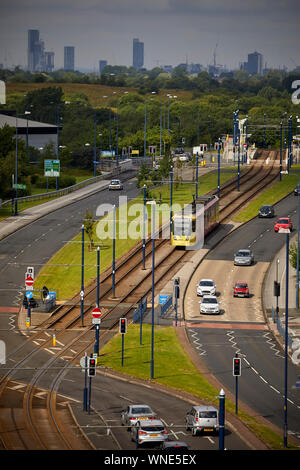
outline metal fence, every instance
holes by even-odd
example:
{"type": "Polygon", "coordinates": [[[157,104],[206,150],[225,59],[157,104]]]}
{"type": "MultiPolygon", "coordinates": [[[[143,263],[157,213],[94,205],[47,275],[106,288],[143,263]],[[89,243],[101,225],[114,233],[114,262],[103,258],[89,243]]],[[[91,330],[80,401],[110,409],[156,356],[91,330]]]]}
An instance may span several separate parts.
{"type": "MultiPolygon", "coordinates": [[[[116,168],[105,174],[90,178],[81,182],[66,188],[45,193],[35,195],[19,197],[17,199],[18,203],[21,202],[32,202],[41,200],[45,200],[49,199],[53,197],[60,197],[64,195],[72,193],[72,192],[99,181],[109,178],[112,178],[120,174],[120,169],[116,168]]],[[[0,204],[0,209],[8,205],[12,204],[16,199],[11,199],[6,201],[5,201],[0,204]]]]}
{"type": "MultiPolygon", "coordinates": [[[[278,315],[277,319],[276,316],[276,312],[273,306],[272,307],[272,317],[273,323],[276,323],[277,329],[282,338],[285,338],[285,326],[283,322],[278,315]]],[[[292,346],[293,341],[292,337],[288,332],[288,345],[290,349],[292,346]]]]}

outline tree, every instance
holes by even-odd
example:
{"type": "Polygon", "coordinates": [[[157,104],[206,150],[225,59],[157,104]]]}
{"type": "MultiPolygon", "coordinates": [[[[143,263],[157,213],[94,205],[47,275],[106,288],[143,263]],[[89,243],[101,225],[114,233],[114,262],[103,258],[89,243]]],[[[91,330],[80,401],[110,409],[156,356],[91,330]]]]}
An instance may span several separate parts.
{"type": "Polygon", "coordinates": [[[84,224],[84,228],[87,234],[90,241],[90,249],[91,251],[94,247],[94,242],[93,238],[94,230],[93,215],[87,210],[85,214],[84,224]]]}
{"type": "MultiPolygon", "coordinates": [[[[295,269],[297,269],[297,245],[298,244],[294,243],[290,245],[289,256],[291,266],[295,269]]],[[[299,257],[299,262],[300,260],[300,255],[299,257]]]]}

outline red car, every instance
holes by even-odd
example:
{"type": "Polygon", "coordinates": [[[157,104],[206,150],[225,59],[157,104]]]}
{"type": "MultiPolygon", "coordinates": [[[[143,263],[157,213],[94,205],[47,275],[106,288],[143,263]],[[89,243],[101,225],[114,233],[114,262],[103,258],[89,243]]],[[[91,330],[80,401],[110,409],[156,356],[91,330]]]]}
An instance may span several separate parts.
{"type": "Polygon", "coordinates": [[[245,282],[236,282],[234,287],[234,291],[233,296],[236,297],[249,297],[249,288],[247,283],[245,282]]]}
{"type": "Polygon", "coordinates": [[[279,218],[275,223],[274,227],[274,231],[277,232],[279,231],[279,228],[290,229],[291,232],[293,230],[293,226],[290,218],[286,217],[283,218],[279,218]]]}

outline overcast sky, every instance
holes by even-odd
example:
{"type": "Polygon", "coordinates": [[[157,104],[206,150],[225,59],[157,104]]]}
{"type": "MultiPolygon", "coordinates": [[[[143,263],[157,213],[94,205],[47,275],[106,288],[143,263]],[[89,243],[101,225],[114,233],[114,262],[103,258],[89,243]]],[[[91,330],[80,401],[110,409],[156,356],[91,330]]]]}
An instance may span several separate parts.
{"type": "Polygon", "coordinates": [[[27,66],[27,29],[40,29],[40,37],[45,43],[45,50],[55,52],[55,68],[63,67],[63,46],[75,46],[75,69],[86,68],[98,71],[98,60],[103,59],[112,65],[132,66],[132,38],[137,38],[144,43],[145,68],[150,69],[158,65],[177,65],[184,62],[199,63],[205,66],[213,63],[213,55],[215,47],[217,63],[232,68],[238,68],[240,62],[247,61],[247,55],[255,50],[263,54],[264,60],[268,67],[286,66],[291,69],[300,64],[300,0],[110,0],[0,0],[0,61],[5,67],[15,65],[27,66]]]}

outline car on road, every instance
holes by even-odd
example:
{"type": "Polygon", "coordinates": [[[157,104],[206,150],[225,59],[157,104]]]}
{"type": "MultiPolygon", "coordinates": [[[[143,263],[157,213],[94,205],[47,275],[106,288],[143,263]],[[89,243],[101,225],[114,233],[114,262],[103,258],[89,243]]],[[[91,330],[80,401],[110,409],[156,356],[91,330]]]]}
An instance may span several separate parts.
{"type": "Polygon", "coordinates": [[[210,295],[215,295],[216,293],[216,286],[213,280],[211,279],[201,279],[198,284],[197,287],[197,296],[210,295]]]}
{"type": "Polygon", "coordinates": [[[241,249],[237,251],[234,256],[234,265],[240,265],[238,266],[247,265],[252,265],[254,262],[254,256],[252,251],[248,249],[241,249]]]}
{"type": "Polygon", "coordinates": [[[249,297],[249,287],[247,283],[245,282],[240,282],[240,281],[235,283],[233,294],[234,297],[249,297]]]}
{"type": "Polygon", "coordinates": [[[299,195],[300,191],[300,184],[297,184],[297,185],[294,190],[294,195],[297,196],[299,195]]]}
{"type": "Polygon", "coordinates": [[[154,412],[150,406],[141,404],[137,404],[133,405],[128,405],[125,410],[122,411],[121,416],[121,423],[129,428],[133,425],[135,425],[137,421],[153,419],[156,418],[156,413],[154,412]]]}
{"type": "Polygon", "coordinates": [[[158,419],[154,419],[150,420],[146,419],[137,421],[135,425],[131,427],[131,440],[138,443],[140,445],[147,443],[161,443],[168,440],[168,432],[165,427],[162,421],[158,419]]]}
{"type": "Polygon", "coordinates": [[[275,211],[273,206],[271,205],[264,205],[259,209],[258,216],[260,218],[271,218],[275,216],[275,211]]]}
{"type": "Polygon", "coordinates": [[[113,179],[109,185],[109,190],[123,190],[123,185],[119,179],[113,179]]]}
{"type": "Polygon", "coordinates": [[[215,407],[211,406],[193,406],[190,410],[186,415],[186,429],[192,431],[192,435],[195,436],[199,433],[206,432],[219,433],[219,424],[218,411],[215,407]]]}
{"type": "Polygon", "coordinates": [[[293,230],[293,226],[290,218],[288,217],[282,217],[284,218],[280,218],[275,222],[274,227],[274,231],[277,232],[278,232],[280,228],[287,229],[288,229],[291,231],[293,230]]]}
{"type": "Polygon", "coordinates": [[[189,445],[182,441],[164,441],[160,449],[169,452],[174,452],[177,450],[189,450],[189,445]]]}
{"type": "Polygon", "coordinates": [[[220,306],[217,297],[212,295],[204,295],[201,302],[200,303],[200,313],[207,314],[213,313],[215,314],[219,314],[220,312],[220,306]]]}

